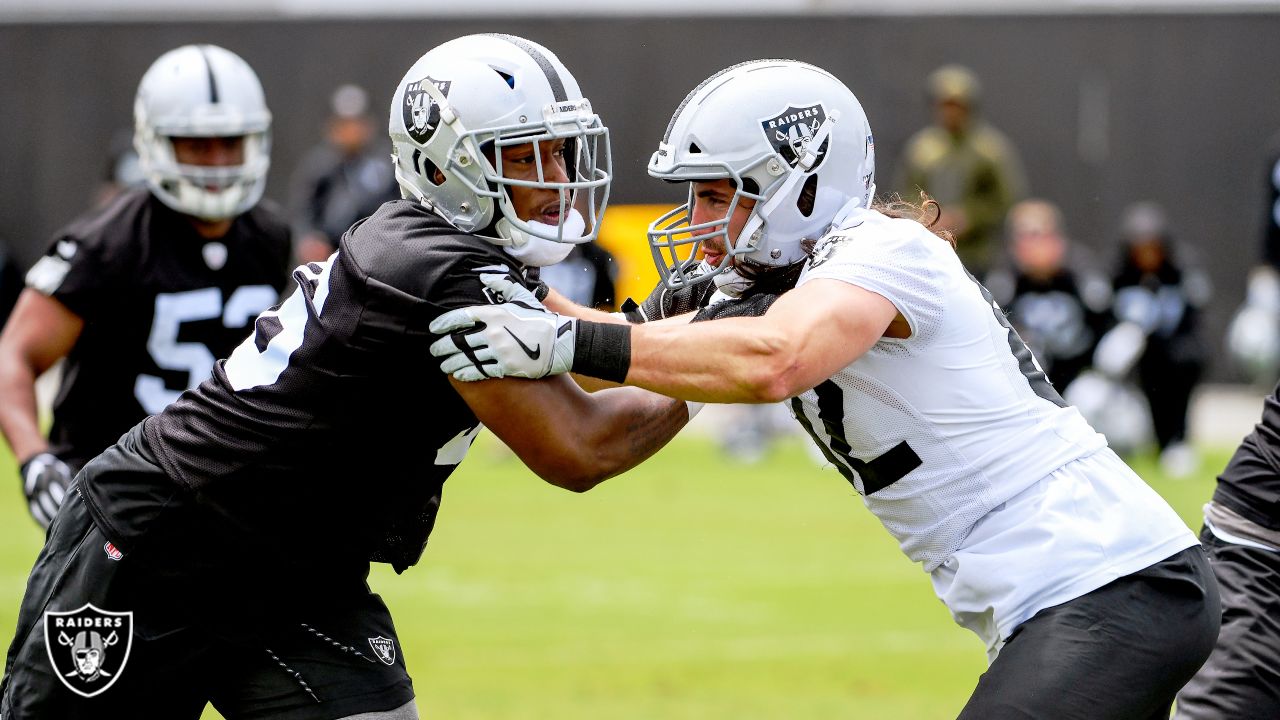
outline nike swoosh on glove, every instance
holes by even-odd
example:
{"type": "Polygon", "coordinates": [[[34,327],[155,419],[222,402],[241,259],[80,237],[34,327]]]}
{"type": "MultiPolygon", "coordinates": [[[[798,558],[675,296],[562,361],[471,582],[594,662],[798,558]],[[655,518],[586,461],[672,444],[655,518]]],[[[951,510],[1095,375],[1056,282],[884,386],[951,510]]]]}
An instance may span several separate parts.
{"type": "Polygon", "coordinates": [[[490,378],[517,377],[534,379],[569,371],[573,363],[577,320],[549,312],[528,289],[512,281],[505,274],[481,274],[480,280],[502,302],[496,305],[476,306],[449,311],[434,319],[429,326],[432,333],[446,336],[429,346],[432,355],[443,359],[441,370],[461,381],[476,381],[490,378]]]}
{"type": "Polygon", "coordinates": [[[24,493],[29,504],[29,510],[36,521],[43,527],[47,529],[64,499],[73,479],[73,474],[69,466],[52,454],[45,452],[34,456],[21,465],[20,474],[23,480],[24,493]]]}

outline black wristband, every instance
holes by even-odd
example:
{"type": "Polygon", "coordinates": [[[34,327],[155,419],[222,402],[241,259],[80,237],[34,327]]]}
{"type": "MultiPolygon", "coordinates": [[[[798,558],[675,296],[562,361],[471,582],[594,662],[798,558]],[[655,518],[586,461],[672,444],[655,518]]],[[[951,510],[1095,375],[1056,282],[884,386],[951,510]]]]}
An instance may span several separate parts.
{"type": "Polygon", "coordinates": [[[574,357],[571,370],[577,373],[617,383],[624,383],[631,363],[631,325],[618,323],[599,323],[581,320],[578,324],[575,340],[574,357]]]}
{"type": "Polygon", "coordinates": [[[535,298],[540,302],[544,301],[549,294],[550,288],[545,282],[540,282],[534,286],[532,290],[535,298]]]}

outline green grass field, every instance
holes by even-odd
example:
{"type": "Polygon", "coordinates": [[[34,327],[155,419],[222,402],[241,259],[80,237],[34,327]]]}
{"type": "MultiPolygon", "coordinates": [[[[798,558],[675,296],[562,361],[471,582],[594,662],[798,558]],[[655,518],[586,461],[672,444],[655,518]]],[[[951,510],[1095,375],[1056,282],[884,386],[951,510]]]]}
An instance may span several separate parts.
{"type": "MultiPolygon", "coordinates": [[[[453,720],[706,720],[754,718],[890,718],[898,720],[954,718],[986,664],[982,644],[954,624],[919,567],[908,561],[838,473],[813,466],[799,439],[785,441],[756,466],[728,466],[710,440],[682,437],[648,463],[581,496],[543,484],[487,437],[482,439],[446,487],[443,513],[422,563],[401,577],[380,566],[371,581],[392,609],[424,717],[453,720]]],[[[25,579],[43,537],[27,515],[7,456],[2,456],[0,482],[8,499],[0,504],[0,635],[8,646],[25,579]]],[[[1176,482],[1162,478],[1149,458],[1135,461],[1135,467],[1197,529],[1201,504],[1212,494],[1213,474],[1225,464],[1230,448],[1209,451],[1196,479],[1176,482]]]]}

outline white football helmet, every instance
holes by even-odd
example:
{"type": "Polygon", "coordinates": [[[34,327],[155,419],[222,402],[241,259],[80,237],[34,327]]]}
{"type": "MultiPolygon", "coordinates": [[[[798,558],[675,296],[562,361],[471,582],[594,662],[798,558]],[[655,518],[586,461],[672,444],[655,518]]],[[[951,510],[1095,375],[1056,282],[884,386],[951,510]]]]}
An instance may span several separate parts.
{"type": "Polygon", "coordinates": [[[390,110],[389,132],[394,150],[395,173],[404,197],[417,199],[466,233],[480,233],[494,225],[490,240],[532,265],[546,264],[547,254],[565,256],[574,244],[595,240],[606,204],[611,178],[608,132],[571,73],[551,51],[535,43],[509,34],[468,35],[445,43],[426,53],[408,70],[396,89],[390,110]],[[543,143],[565,138],[566,183],[546,178],[539,151],[535,152],[538,180],[520,180],[503,177],[502,147],[543,143]],[[554,226],[518,218],[508,188],[515,186],[549,189],[559,192],[560,221],[554,226]],[[444,179],[438,185],[435,179],[437,169],[444,179]],[[546,242],[559,243],[548,252],[546,242]]]}
{"type": "Polygon", "coordinates": [[[688,202],[651,223],[648,234],[655,263],[667,287],[676,288],[711,279],[722,285],[734,261],[757,267],[785,267],[806,257],[803,241],[820,239],[840,210],[855,201],[859,207],[869,207],[874,196],[874,143],[866,116],[856,96],[839,80],[819,67],[791,60],[756,60],[728,67],[699,84],[678,107],[648,167],[650,176],[677,183],[731,178],[737,190],[725,219],[692,225],[692,186],[688,202]],[[695,277],[687,272],[703,241],[718,235],[725,237],[726,254],[712,271],[695,277]],[[739,237],[728,238],[727,220],[744,197],[757,201],[739,237]],[[799,202],[807,186],[815,199],[811,209],[799,202]],[[696,237],[692,233],[713,231],[696,237]]]}
{"type": "Polygon", "coordinates": [[[249,65],[236,54],[215,45],[187,45],[168,52],[156,60],[141,79],[134,105],[135,130],[134,145],[148,186],[152,193],[173,210],[207,220],[219,220],[234,217],[253,207],[262,196],[269,166],[271,118],[258,77],[249,65]],[[172,141],[173,137],[229,137],[244,136],[244,159],[239,166],[218,167],[182,164],[176,160],[172,141]]]}

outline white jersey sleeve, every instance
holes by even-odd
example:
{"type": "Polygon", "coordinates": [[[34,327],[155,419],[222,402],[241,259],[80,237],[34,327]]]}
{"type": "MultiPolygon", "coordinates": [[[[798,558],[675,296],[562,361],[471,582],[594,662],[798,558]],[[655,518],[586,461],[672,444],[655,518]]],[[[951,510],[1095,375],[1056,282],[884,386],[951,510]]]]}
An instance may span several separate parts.
{"type": "Polygon", "coordinates": [[[945,241],[911,221],[889,219],[876,213],[863,213],[851,219],[850,224],[827,235],[816,245],[809,265],[799,280],[799,285],[818,279],[834,279],[853,284],[881,295],[894,304],[910,325],[914,347],[921,347],[933,338],[945,312],[944,295],[939,291],[945,284],[947,252],[955,259],[954,266],[960,268],[959,261],[945,241]]]}

